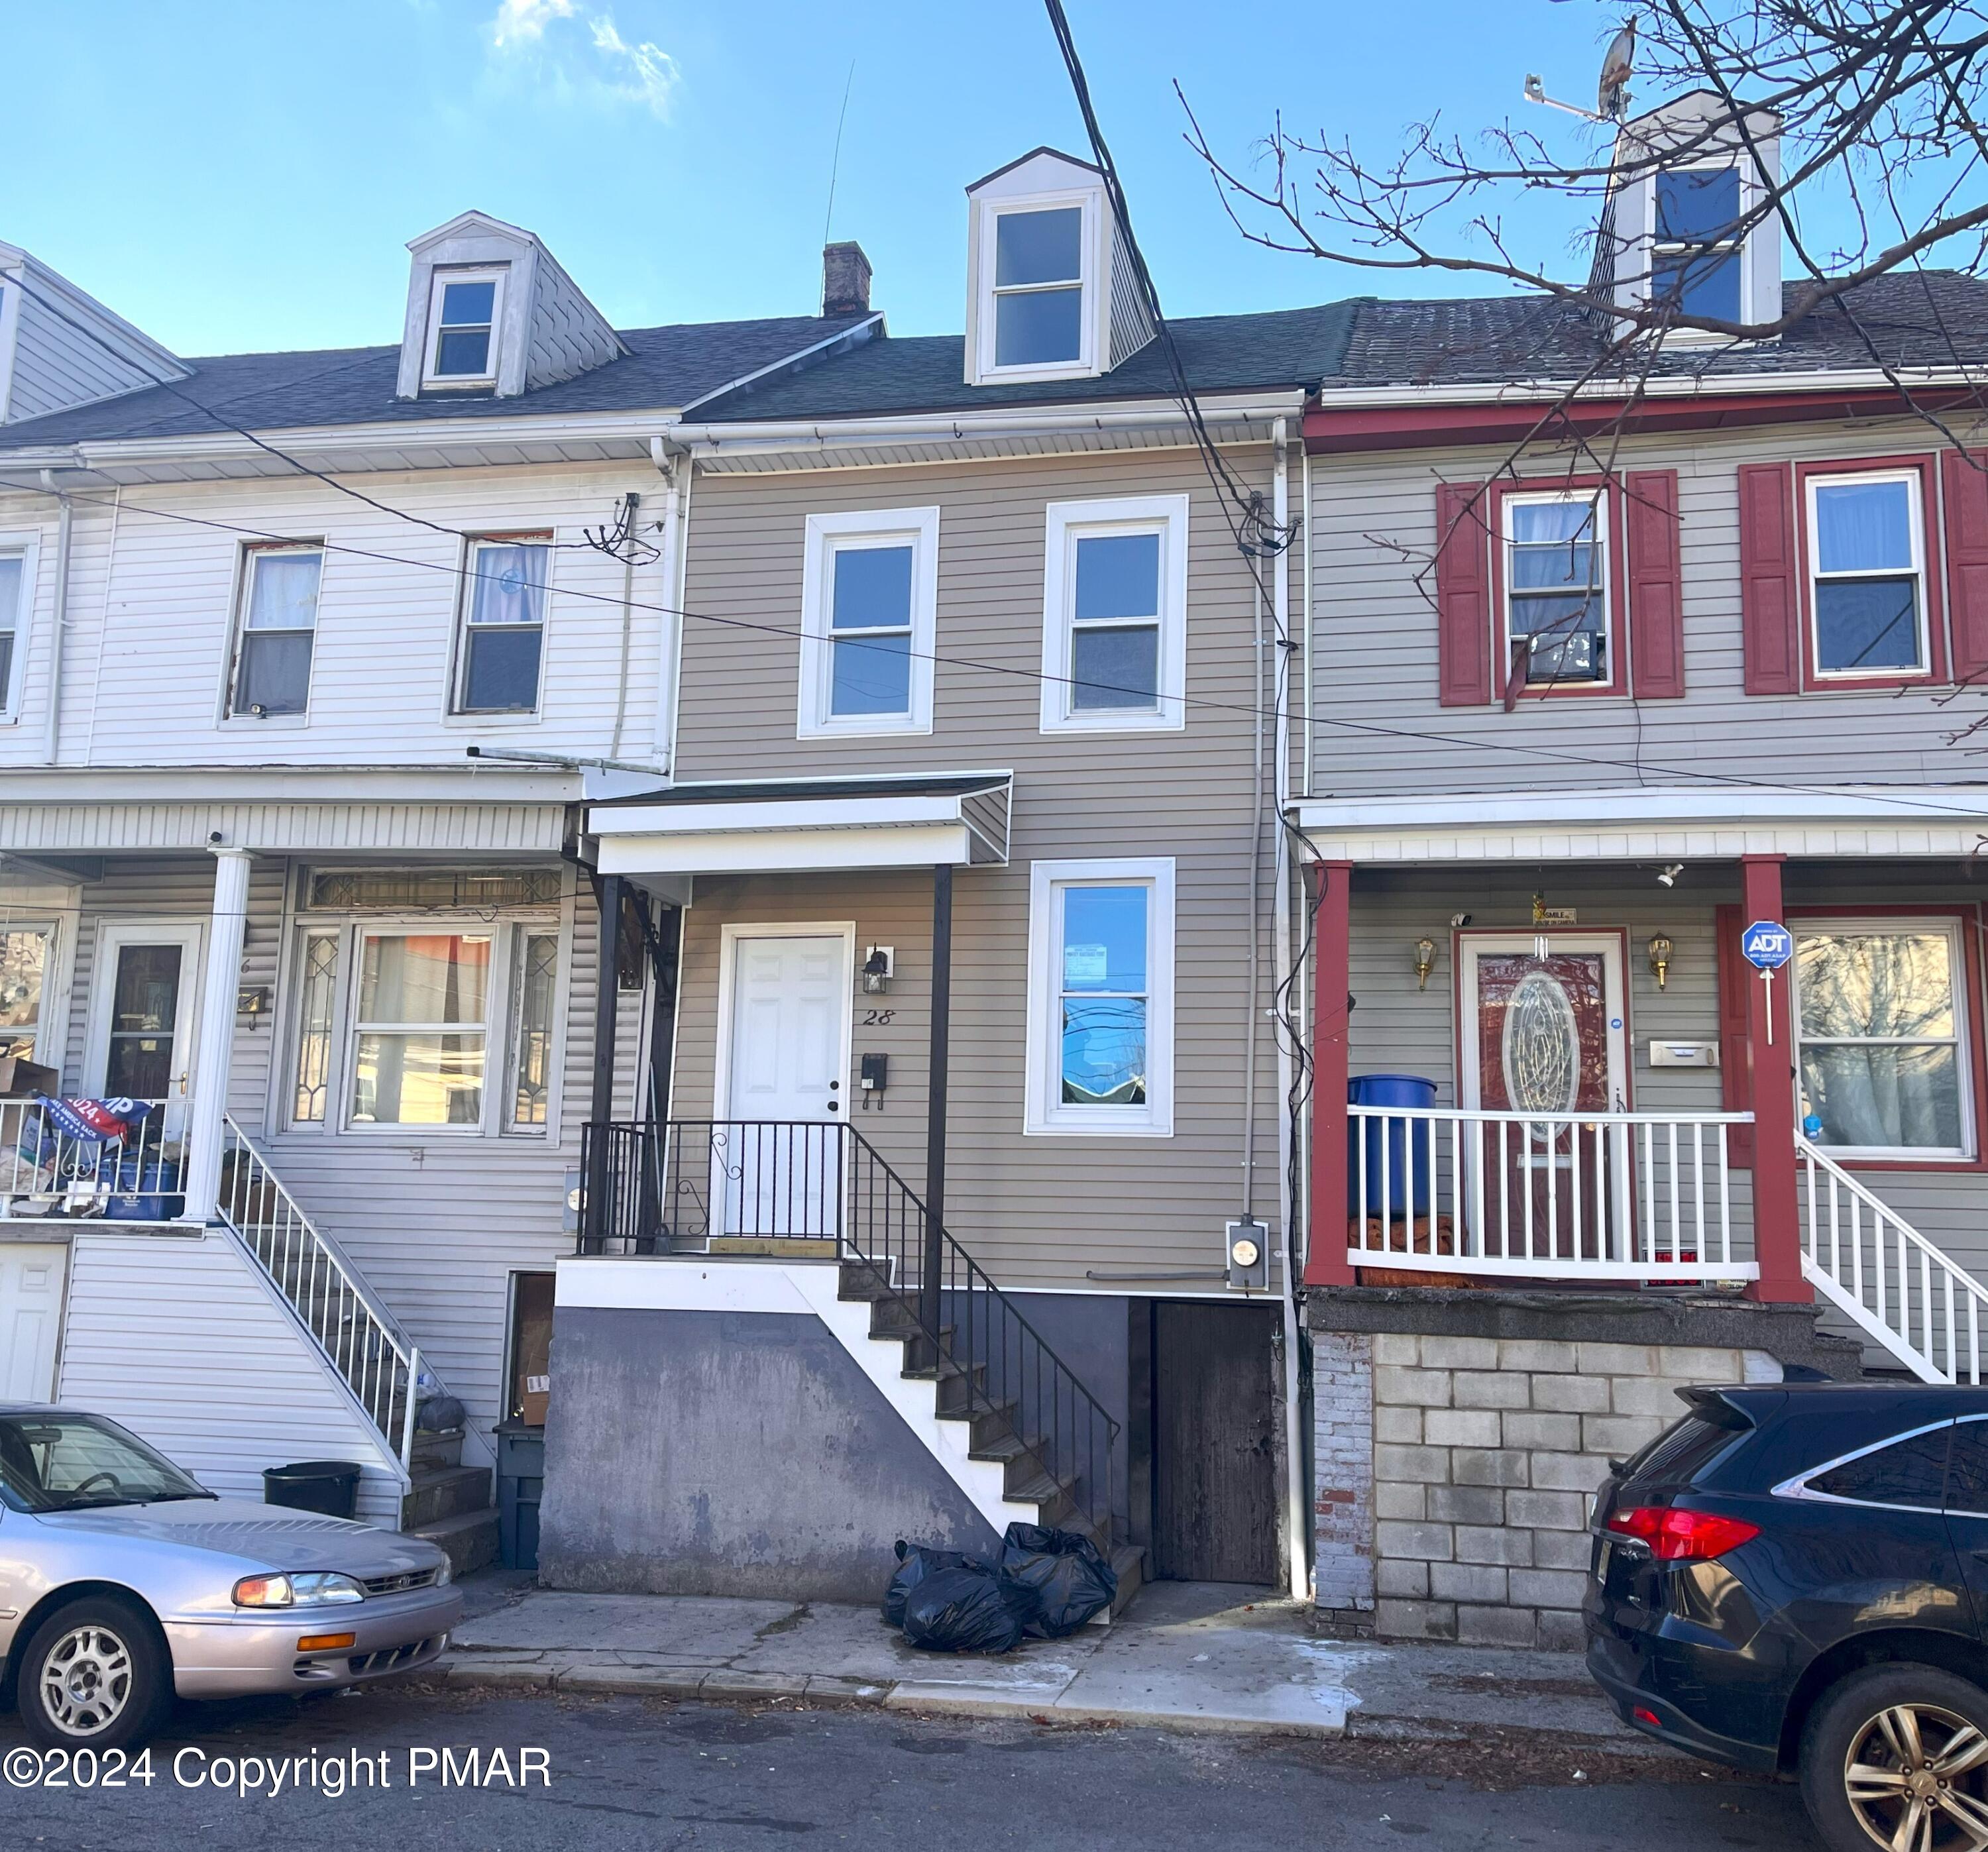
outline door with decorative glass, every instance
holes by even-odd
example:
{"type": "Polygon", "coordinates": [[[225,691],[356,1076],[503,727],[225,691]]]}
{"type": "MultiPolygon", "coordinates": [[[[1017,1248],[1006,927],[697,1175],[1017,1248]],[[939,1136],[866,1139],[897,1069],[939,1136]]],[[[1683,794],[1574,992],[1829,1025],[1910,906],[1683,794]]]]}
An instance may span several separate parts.
{"type": "Polygon", "coordinates": [[[1628,1034],[1624,999],[1622,941],[1618,934],[1463,934],[1459,943],[1459,1103],[1489,1116],[1470,1131],[1466,1191],[1461,1191],[1483,1253],[1503,1258],[1612,1259],[1625,1225],[1630,1152],[1618,1129],[1581,1117],[1627,1110],[1628,1034]]]}

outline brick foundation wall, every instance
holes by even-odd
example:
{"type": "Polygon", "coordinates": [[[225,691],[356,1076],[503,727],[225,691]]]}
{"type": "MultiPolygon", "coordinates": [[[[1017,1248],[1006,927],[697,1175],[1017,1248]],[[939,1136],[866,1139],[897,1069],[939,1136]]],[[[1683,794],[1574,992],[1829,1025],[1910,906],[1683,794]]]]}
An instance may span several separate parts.
{"type": "Polygon", "coordinates": [[[1364,1333],[1324,1332],[1314,1334],[1312,1363],[1314,1445],[1314,1509],[1317,1540],[1316,1600],[1320,1607],[1358,1627],[1363,1620],[1371,1626],[1375,1596],[1374,1563],[1374,1337],[1364,1333]]]}

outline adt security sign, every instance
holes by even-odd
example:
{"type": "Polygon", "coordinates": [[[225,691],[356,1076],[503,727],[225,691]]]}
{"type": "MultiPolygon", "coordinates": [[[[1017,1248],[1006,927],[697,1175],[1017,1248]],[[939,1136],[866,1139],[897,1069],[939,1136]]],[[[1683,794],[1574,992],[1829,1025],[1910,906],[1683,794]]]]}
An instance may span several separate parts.
{"type": "Polygon", "coordinates": [[[1780,968],[1790,962],[1793,951],[1792,935],[1783,925],[1762,920],[1748,925],[1743,935],[1742,945],[1743,955],[1757,968],[1765,971],[1780,968]]]}

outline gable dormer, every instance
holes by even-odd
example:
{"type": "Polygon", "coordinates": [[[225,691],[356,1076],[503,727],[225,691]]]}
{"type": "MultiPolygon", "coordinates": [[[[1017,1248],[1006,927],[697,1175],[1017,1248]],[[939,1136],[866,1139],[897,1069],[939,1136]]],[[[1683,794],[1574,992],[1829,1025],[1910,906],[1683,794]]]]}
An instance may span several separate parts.
{"type": "MultiPolygon", "coordinates": [[[[1618,134],[1597,261],[1598,281],[1616,305],[1646,304],[1674,296],[1685,313],[1740,323],[1772,320],[1780,313],[1780,226],[1775,213],[1746,223],[1778,180],[1780,117],[1768,109],[1750,110],[1736,121],[1725,100],[1710,91],[1695,91],[1624,124],[1618,134]]],[[[1673,339],[1719,339],[1681,330],[1673,339]]]]}
{"type": "Polygon", "coordinates": [[[189,377],[191,370],[172,353],[19,247],[0,242],[0,424],[15,423],[189,377]]]}
{"type": "Polygon", "coordinates": [[[627,351],[614,330],[533,233],[472,211],[410,242],[412,262],[397,390],[402,398],[464,392],[509,398],[590,371],[627,351]]]}
{"type": "Polygon", "coordinates": [[[1129,255],[1111,212],[1102,172],[1094,165],[1046,147],[1039,148],[969,186],[965,383],[975,385],[1099,377],[1148,343],[1155,333],[1129,255]]]}

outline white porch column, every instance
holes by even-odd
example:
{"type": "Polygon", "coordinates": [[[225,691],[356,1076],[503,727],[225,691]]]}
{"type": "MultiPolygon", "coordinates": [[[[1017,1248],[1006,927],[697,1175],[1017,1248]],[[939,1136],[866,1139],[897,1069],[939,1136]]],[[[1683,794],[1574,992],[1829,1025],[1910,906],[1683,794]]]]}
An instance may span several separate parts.
{"type": "Polygon", "coordinates": [[[243,945],[252,853],[245,850],[217,845],[215,894],[208,938],[191,1099],[185,1130],[187,1154],[185,1215],[188,1219],[204,1223],[215,1218],[220,1182],[222,1138],[243,945]]]}

